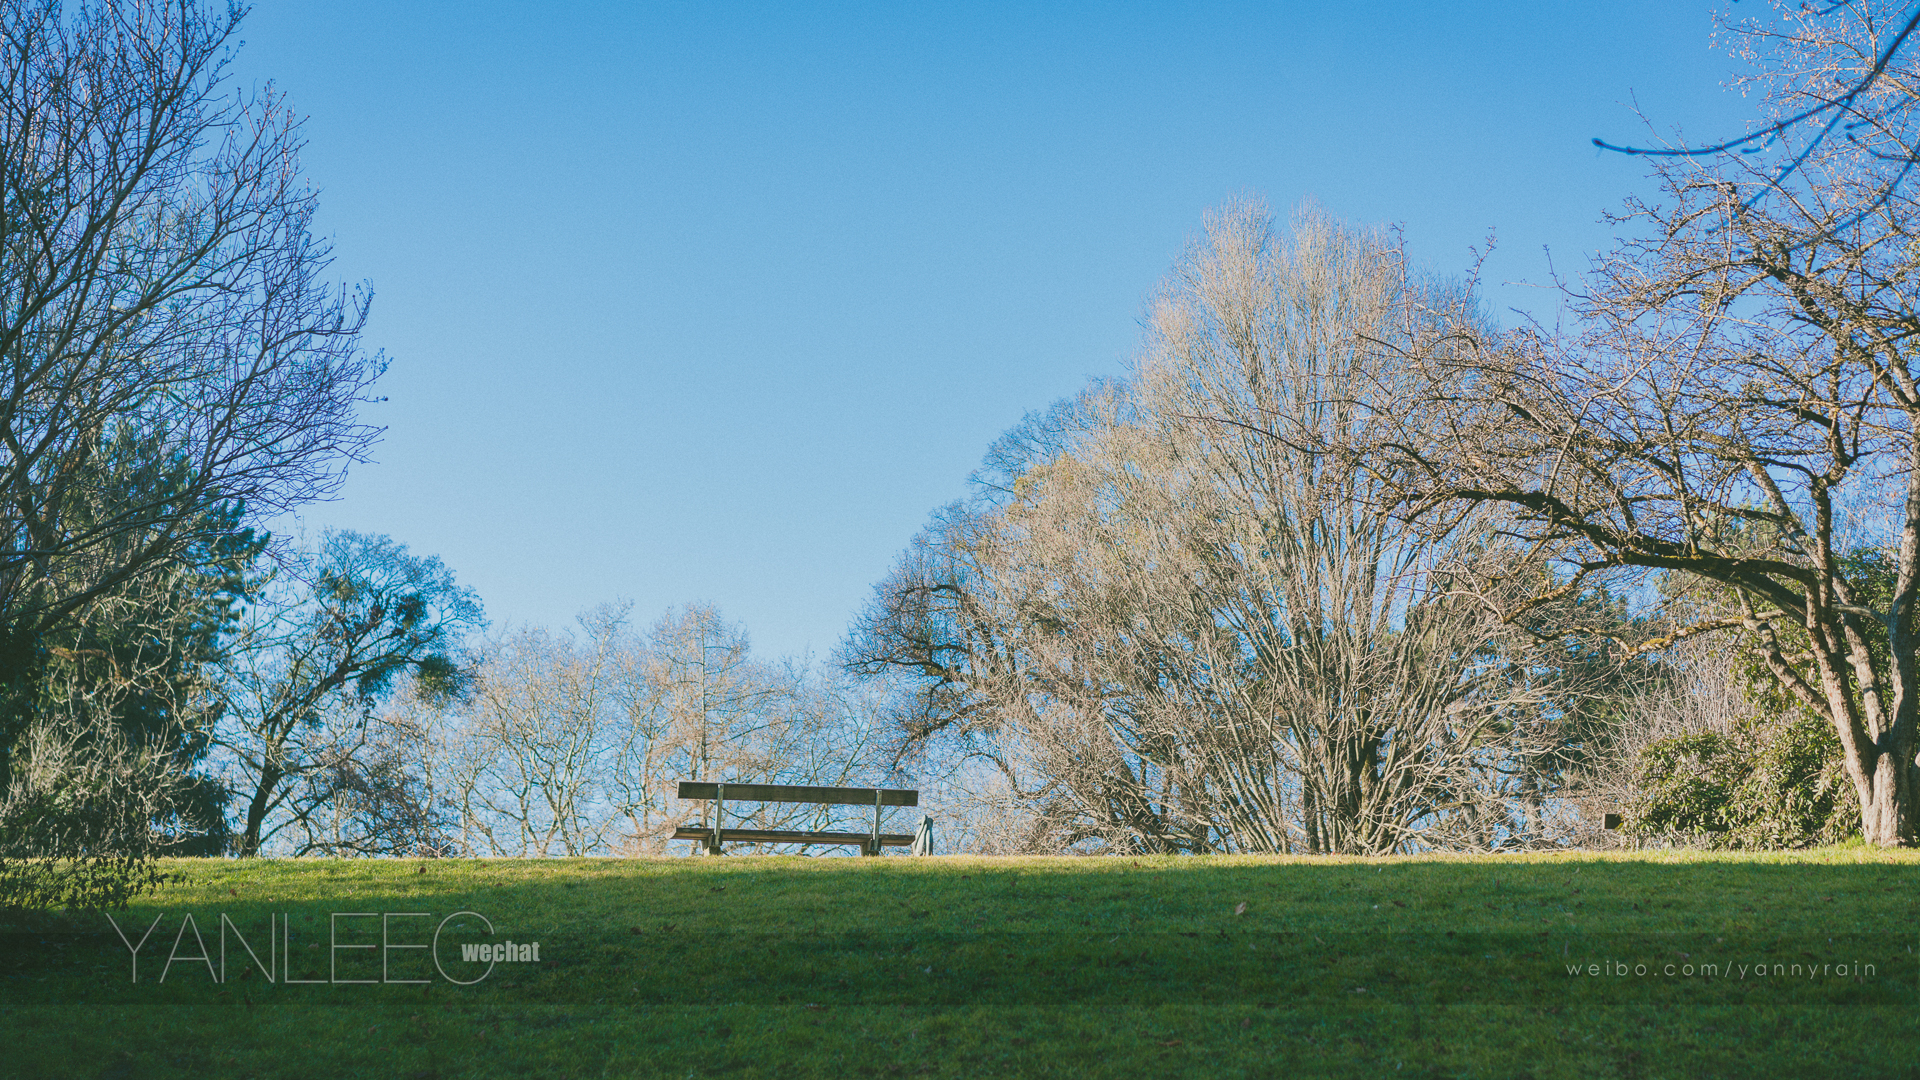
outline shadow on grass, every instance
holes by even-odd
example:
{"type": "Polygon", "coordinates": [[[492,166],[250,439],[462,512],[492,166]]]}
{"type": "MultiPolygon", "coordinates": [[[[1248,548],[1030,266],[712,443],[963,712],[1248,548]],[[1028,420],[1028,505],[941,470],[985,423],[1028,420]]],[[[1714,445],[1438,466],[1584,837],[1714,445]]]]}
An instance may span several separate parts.
{"type": "MultiPolygon", "coordinates": [[[[406,863],[370,864],[394,872],[337,897],[274,903],[182,890],[124,913],[57,917],[8,928],[0,974],[20,1001],[179,1005],[244,990],[285,1004],[433,990],[497,1001],[681,1003],[963,1005],[1348,1002],[1361,994],[1511,998],[1576,1004],[1614,997],[1694,1003],[1892,1004],[1920,987],[1912,898],[1920,866],[1719,862],[1260,864],[1106,860],[924,863],[735,859],[728,862],[566,863],[528,881],[487,880],[485,874],[409,880],[406,863]]],[[[315,864],[280,863],[284,875],[315,864]]]]}

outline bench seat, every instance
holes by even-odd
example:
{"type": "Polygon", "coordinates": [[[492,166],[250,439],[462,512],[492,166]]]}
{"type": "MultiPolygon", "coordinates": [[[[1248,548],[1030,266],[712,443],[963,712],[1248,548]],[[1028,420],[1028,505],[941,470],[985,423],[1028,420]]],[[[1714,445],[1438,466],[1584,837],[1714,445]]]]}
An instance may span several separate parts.
{"type": "MultiPolygon", "coordinates": [[[[835,845],[867,845],[872,842],[873,834],[862,832],[817,832],[778,830],[722,828],[718,839],[722,842],[783,843],[835,845]]],[[[681,826],[671,839],[705,841],[712,840],[714,830],[710,827],[694,826],[681,826]]],[[[910,847],[915,839],[911,834],[882,834],[878,835],[881,846],[910,847]]]]}

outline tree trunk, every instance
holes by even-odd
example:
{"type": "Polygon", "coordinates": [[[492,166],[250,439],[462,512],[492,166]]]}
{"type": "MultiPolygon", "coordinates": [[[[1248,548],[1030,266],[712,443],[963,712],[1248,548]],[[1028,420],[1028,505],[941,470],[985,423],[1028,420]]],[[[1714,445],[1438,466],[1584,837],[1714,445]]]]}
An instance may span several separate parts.
{"type": "MultiPolygon", "coordinates": [[[[1849,778],[1853,780],[1860,805],[1861,835],[1866,842],[1885,847],[1911,846],[1916,840],[1915,774],[1913,724],[1903,714],[1911,695],[1903,693],[1897,668],[1886,680],[1864,656],[1851,657],[1859,662],[1844,666],[1828,653],[1816,653],[1815,666],[1829,717],[1838,737],[1849,778]],[[1848,677],[1859,682],[1859,714],[1848,677]],[[1891,713],[1881,704],[1891,701],[1891,713]]],[[[1819,626],[1808,627],[1817,642],[1819,626]]],[[[1773,658],[1776,671],[1782,666],[1773,658]]]]}
{"type": "Polygon", "coordinates": [[[1912,754],[1870,750],[1874,758],[1864,784],[1856,783],[1860,804],[1862,835],[1866,842],[1885,847],[1911,846],[1916,839],[1912,754]]]}
{"type": "Polygon", "coordinates": [[[268,765],[263,771],[261,778],[249,803],[245,827],[238,841],[238,857],[258,857],[264,818],[269,809],[271,797],[282,776],[280,770],[268,765]]]}

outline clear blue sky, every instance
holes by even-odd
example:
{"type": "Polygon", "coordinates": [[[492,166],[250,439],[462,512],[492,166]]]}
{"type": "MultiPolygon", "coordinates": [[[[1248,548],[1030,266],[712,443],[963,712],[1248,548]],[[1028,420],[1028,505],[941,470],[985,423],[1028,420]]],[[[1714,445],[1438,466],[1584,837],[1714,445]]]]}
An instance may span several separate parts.
{"type": "MultiPolygon", "coordinates": [[[[377,296],[367,341],[393,358],[370,419],[389,428],[373,463],[355,468],[340,500],[311,507],[304,524],[381,532],[446,561],[500,622],[562,624],[593,603],[624,595],[647,620],[670,604],[707,599],[749,627],[761,652],[827,651],[931,508],[957,497],[989,441],[1022,415],[1122,367],[1138,340],[1144,300],[1213,204],[1251,191],[1283,210],[1306,197],[1355,222],[1398,222],[1426,266],[1454,272],[1495,228],[1494,281],[1544,278],[1543,246],[1569,268],[1606,241],[1596,217],[1641,183],[1642,163],[1596,152],[1587,140],[1638,135],[1628,103],[1700,137],[1739,130],[1750,105],[1719,89],[1730,63],[1711,49],[1704,1],[1204,4],[527,4],[263,0],[246,22],[239,78],[275,81],[307,121],[306,165],[323,198],[319,230],[335,239],[338,277],[372,280],[377,296]]],[[[1534,290],[1494,288],[1496,306],[1538,302],[1534,290]]]]}

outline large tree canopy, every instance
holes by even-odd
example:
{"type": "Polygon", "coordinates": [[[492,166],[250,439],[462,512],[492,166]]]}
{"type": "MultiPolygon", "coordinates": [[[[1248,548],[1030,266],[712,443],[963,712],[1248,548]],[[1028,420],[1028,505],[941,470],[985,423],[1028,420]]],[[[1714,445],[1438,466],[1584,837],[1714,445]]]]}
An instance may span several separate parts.
{"type": "Polygon", "coordinates": [[[189,4],[106,3],[68,10],[55,0],[0,5],[0,471],[0,614],[15,633],[45,630],[130,578],[190,556],[207,508],[227,503],[270,514],[327,492],[377,432],[355,419],[355,406],[381,365],[358,347],[366,301],[325,280],[329,247],[308,233],[316,202],[301,173],[299,124],[274,93],[238,91],[223,76],[240,11],[189,4]],[[103,483],[92,458],[131,440],[166,468],[163,484],[103,483]]]}
{"type": "MultiPolygon", "coordinates": [[[[1915,606],[1920,600],[1920,386],[1913,360],[1920,335],[1920,203],[1888,173],[1901,171],[1915,104],[1910,81],[1876,81],[1877,110],[1855,138],[1809,142],[1786,178],[1764,160],[1712,155],[1656,158],[1661,199],[1634,202],[1614,221],[1622,239],[1569,294],[1570,325],[1494,334],[1465,319],[1399,359],[1422,385],[1395,419],[1402,432],[1330,450],[1374,463],[1415,518],[1443,522],[1466,507],[1499,506],[1512,515],[1512,535],[1553,561],[1557,575],[1529,601],[1541,604],[1606,582],[1658,572],[1705,584],[1728,600],[1673,632],[1742,631],[1785,692],[1831,725],[1859,803],[1863,835],[1876,844],[1911,844],[1917,833],[1915,606]],[[1884,588],[1869,581],[1854,554],[1867,547],[1884,555],[1884,588]]],[[[1769,117],[1791,114],[1856,82],[1875,60],[1876,4],[1845,4],[1799,17],[1823,32],[1751,37],[1769,117]]]]}
{"type": "Polygon", "coordinates": [[[1545,818],[1581,719],[1577,664],[1536,655],[1533,641],[1492,619],[1481,598],[1454,587],[1463,565],[1517,560],[1497,536],[1498,513],[1464,514],[1445,535],[1408,529],[1390,515],[1392,483],[1315,444],[1365,440],[1408,429],[1380,419],[1403,398],[1396,367],[1383,361],[1375,343],[1413,341],[1406,317],[1461,295],[1419,283],[1386,233],[1351,229],[1309,211],[1281,230],[1259,205],[1235,205],[1215,215],[1155,300],[1146,345],[1128,383],[1102,385],[1015,430],[991,451],[977,500],[944,513],[882,586],[846,652],[858,671],[910,673],[917,706],[900,713],[905,750],[947,744],[990,760],[1029,801],[1057,847],[1083,841],[1131,850],[1365,852],[1536,843],[1553,831],[1545,818]]]}

